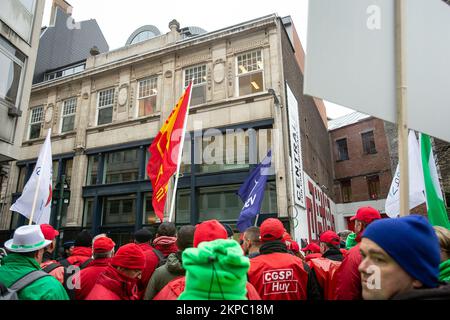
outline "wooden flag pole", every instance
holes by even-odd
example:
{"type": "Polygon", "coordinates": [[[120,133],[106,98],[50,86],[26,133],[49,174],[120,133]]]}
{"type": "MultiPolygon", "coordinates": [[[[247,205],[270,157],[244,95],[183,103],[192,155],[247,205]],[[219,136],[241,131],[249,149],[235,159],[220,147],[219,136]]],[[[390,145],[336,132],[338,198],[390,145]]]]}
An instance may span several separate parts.
{"type": "Polygon", "coordinates": [[[176,196],[179,177],[179,173],[181,165],[181,160],[183,151],[185,136],[186,131],[187,127],[187,122],[189,114],[191,98],[192,94],[192,82],[191,80],[190,86],[191,86],[188,103],[186,113],[181,140],[180,145],[177,163],[177,168],[172,198],[169,216],[169,222],[172,222],[172,220],[175,208],[176,196]]]}
{"type": "MultiPolygon", "coordinates": [[[[31,212],[29,220],[29,225],[32,225],[37,202],[37,199],[39,191],[41,179],[41,174],[39,174],[35,192],[33,200],[31,212]]],[[[41,172],[45,165],[47,158],[47,149],[43,150],[43,158],[41,166],[41,172]]],[[[51,136],[51,128],[50,128],[47,134],[47,136],[51,136]]],[[[47,144],[45,142],[48,140],[46,139],[44,143],[45,148],[47,148],[47,144]]]]}
{"type": "Polygon", "coordinates": [[[399,165],[400,169],[400,216],[404,216],[409,215],[409,171],[408,148],[408,136],[407,91],[406,62],[406,25],[405,0],[395,0],[395,32],[396,54],[396,70],[397,94],[396,101],[397,99],[398,139],[399,165]]]}

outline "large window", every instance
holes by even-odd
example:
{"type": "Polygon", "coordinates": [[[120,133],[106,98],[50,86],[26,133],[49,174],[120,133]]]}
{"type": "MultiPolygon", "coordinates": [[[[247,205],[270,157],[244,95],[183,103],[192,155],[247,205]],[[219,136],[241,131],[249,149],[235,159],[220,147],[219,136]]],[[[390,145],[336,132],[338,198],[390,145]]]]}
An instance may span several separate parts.
{"type": "Polygon", "coordinates": [[[156,112],[157,108],[157,92],[158,94],[157,85],[157,77],[151,78],[139,81],[138,108],[138,116],[140,117],[150,115],[156,112]]]}
{"type": "Polygon", "coordinates": [[[62,115],[61,129],[61,133],[69,132],[74,130],[75,118],[76,112],[77,100],[76,98],[72,98],[63,102],[62,115]]]}
{"type": "Polygon", "coordinates": [[[94,198],[85,198],[84,201],[84,206],[83,223],[83,227],[88,227],[88,228],[92,227],[92,222],[94,210],[94,198]]]}
{"type": "Polygon", "coordinates": [[[81,65],[74,66],[50,72],[45,74],[44,79],[44,81],[48,81],[62,77],[63,77],[79,73],[85,70],[85,64],[81,64],[81,65]]]}
{"type": "Polygon", "coordinates": [[[35,139],[40,137],[41,133],[41,128],[43,121],[43,108],[41,105],[40,107],[36,107],[32,109],[31,108],[31,113],[29,131],[29,139],[35,139]]]}
{"type": "Polygon", "coordinates": [[[250,164],[254,165],[258,164],[264,159],[272,145],[272,135],[273,131],[270,129],[261,129],[257,130],[252,129],[248,130],[229,130],[222,133],[217,132],[211,135],[206,134],[202,137],[198,137],[196,141],[196,158],[201,160],[199,168],[199,173],[207,173],[231,170],[248,169],[250,164]]]}
{"type": "MultiPolygon", "coordinates": [[[[211,219],[216,219],[220,221],[237,220],[244,204],[237,194],[237,192],[241,185],[234,185],[230,186],[226,186],[202,188],[199,189],[198,205],[199,213],[199,220],[203,221],[211,219]]],[[[266,187],[261,213],[277,213],[277,203],[276,198],[277,198],[275,182],[269,182],[266,187]]]]}
{"type": "Polygon", "coordinates": [[[105,197],[103,201],[103,221],[102,225],[106,226],[123,225],[134,225],[135,221],[136,211],[136,195],[132,195],[122,196],[109,197],[105,197]]]}
{"type": "Polygon", "coordinates": [[[101,157],[97,156],[99,155],[89,156],[88,169],[88,173],[87,178],[86,185],[96,185],[97,183],[97,179],[99,172],[98,173],[99,167],[99,158],[101,157]]]}
{"type": "Polygon", "coordinates": [[[348,160],[349,158],[347,144],[347,140],[345,137],[344,139],[340,139],[336,141],[337,150],[338,154],[338,161],[348,160]]]}
{"type": "Polygon", "coordinates": [[[97,124],[100,125],[111,123],[112,123],[113,111],[114,98],[114,94],[115,90],[113,89],[107,89],[109,90],[100,91],[98,95],[98,119],[97,124]]]}
{"type": "Polygon", "coordinates": [[[22,68],[25,61],[25,56],[0,37],[0,74],[2,75],[0,81],[0,100],[5,103],[9,107],[15,107],[18,99],[19,89],[21,80],[22,68]]]}
{"type": "Polygon", "coordinates": [[[139,165],[138,149],[131,149],[128,150],[111,153],[106,154],[105,158],[104,177],[104,183],[108,184],[113,183],[117,183],[134,181],[138,181],[139,165]]]}
{"type": "Polygon", "coordinates": [[[256,93],[264,91],[263,76],[263,63],[261,50],[256,51],[245,53],[237,56],[237,66],[238,82],[239,96],[242,96],[256,93]]]}
{"type": "Polygon", "coordinates": [[[368,176],[367,179],[366,177],[368,186],[369,198],[372,200],[376,200],[379,198],[380,194],[380,182],[378,174],[373,176],[368,176]]]}
{"type": "Polygon", "coordinates": [[[143,207],[144,212],[143,219],[143,223],[144,225],[148,224],[152,224],[159,223],[160,221],[158,217],[156,215],[153,208],[152,201],[152,193],[146,193],[144,196],[144,209],[143,207]]]}
{"type": "Polygon", "coordinates": [[[342,180],[341,183],[341,191],[342,201],[343,203],[347,203],[352,201],[352,195],[351,184],[351,180],[349,179],[347,180],[342,180]]]}
{"type": "Polygon", "coordinates": [[[184,84],[186,88],[192,80],[193,81],[193,85],[190,105],[193,106],[202,104],[206,102],[206,84],[207,80],[206,75],[206,65],[202,65],[200,66],[196,66],[185,70],[184,84]]]}
{"type": "Polygon", "coordinates": [[[361,134],[362,138],[363,150],[364,154],[374,154],[377,152],[376,149],[374,135],[373,131],[371,131],[369,132],[363,133],[361,134]]]}
{"type": "Polygon", "coordinates": [[[191,190],[189,189],[187,190],[177,190],[177,196],[176,194],[177,199],[176,202],[175,215],[176,223],[190,223],[191,207],[191,190]]]}

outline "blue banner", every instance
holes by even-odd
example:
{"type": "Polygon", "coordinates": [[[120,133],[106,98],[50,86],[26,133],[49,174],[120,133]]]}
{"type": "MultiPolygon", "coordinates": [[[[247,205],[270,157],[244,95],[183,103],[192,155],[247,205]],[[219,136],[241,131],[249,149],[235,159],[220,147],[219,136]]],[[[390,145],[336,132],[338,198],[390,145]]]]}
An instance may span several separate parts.
{"type": "Polygon", "coordinates": [[[258,167],[253,170],[248,178],[239,189],[238,194],[244,203],[244,204],[237,223],[237,227],[240,232],[244,232],[248,228],[252,226],[252,221],[260,212],[268,177],[270,173],[271,161],[272,157],[271,150],[269,150],[268,154],[258,167]]]}

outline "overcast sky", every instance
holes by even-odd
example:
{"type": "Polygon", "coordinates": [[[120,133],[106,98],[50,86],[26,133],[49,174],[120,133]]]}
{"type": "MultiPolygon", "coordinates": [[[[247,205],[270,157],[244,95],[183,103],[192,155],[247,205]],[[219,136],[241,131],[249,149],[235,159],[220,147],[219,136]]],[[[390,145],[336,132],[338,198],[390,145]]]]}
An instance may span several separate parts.
{"type": "MultiPolygon", "coordinates": [[[[291,15],[304,48],[306,45],[308,0],[228,0],[224,1],[196,0],[187,1],[177,0],[124,0],[120,1],[102,0],[66,0],[74,7],[72,15],[76,22],[91,19],[96,19],[109,45],[111,50],[124,46],[129,36],[141,26],[149,24],[154,25],[163,33],[169,32],[168,24],[172,19],[176,19],[182,27],[191,26],[198,26],[208,31],[212,31],[233,25],[269,14],[275,13],[282,17],[291,15]]],[[[328,117],[335,118],[354,111],[326,102],[328,117]]],[[[46,7],[43,20],[43,25],[49,25],[50,12],[52,0],[46,0],[46,7]]]]}

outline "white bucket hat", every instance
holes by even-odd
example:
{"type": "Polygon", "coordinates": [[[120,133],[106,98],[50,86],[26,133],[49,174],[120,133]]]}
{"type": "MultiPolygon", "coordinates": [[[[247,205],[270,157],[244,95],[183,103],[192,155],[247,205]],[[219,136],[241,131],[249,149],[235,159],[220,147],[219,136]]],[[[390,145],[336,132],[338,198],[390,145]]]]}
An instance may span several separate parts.
{"type": "Polygon", "coordinates": [[[20,227],[16,230],[14,234],[13,239],[6,241],[4,245],[7,250],[11,252],[20,253],[32,252],[46,247],[53,242],[45,239],[43,234],[39,225],[29,225],[20,227]]]}

